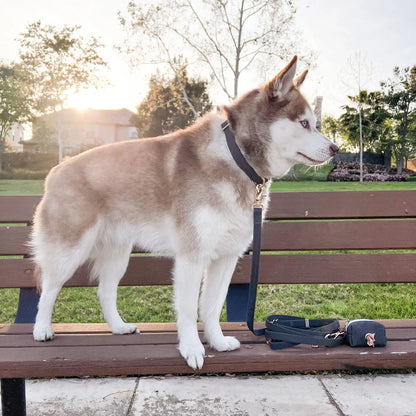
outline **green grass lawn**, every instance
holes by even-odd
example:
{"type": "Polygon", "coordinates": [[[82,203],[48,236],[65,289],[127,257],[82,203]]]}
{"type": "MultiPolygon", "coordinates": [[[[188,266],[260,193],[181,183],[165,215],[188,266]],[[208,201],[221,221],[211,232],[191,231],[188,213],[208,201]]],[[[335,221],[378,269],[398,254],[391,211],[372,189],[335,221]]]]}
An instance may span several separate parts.
{"type": "MultiPolygon", "coordinates": [[[[289,181],[274,181],[270,190],[274,192],[291,192],[322,191],[340,191],[381,190],[399,190],[416,189],[416,182],[367,182],[362,184],[355,182],[329,182],[307,181],[287,182],[289,181]]],[[[0,180],[0,195],[16,195],[43,194],[44,180],[0,180]]]]}
{"type": "MultiPolygon", "coordinates": [[[[312,318],[325,317],[330,318],[349,319],[366,318],[371,319],[394,318],[416,318],[416,284],[378,284],[306,285],[289,285],[263,285],[259,287],[256,314],[256,320],[264,320],[267,315],[276,313],[297,315],[312,318]]],[[[165,322],[174,321],[174,313],[172,303],[172,287],[119,287],[118,305],[121,314],[127,321],[140,322],[165,322]]],[[[61,291],[56,304],[53,318],[53,322],[104,322],[96,295],[96,288],[66,288],[61,291]]],[[[416,182],[374,183],[335,183],[306,181],[308,182],[275,182],[272,186],[273,191],[287,192],[296,191],[364,190],[406,189],[416,189],[416,182]]],[[[0,195],[41,194],[43,190],[43,181],[0,180],[0,195]]],[[[0,290],[0,323],[13,322],[17,307],[18,289],[0,290]]],[[[224,311],[221,319],[226,320],[224,311]]]]}
{"type": "Polygon", "coordinates": [[[0,180],[0,195],[32,195],[43,194],[44,186],[44,180],[0,180]]]}
{"type": "Polygon", "coordinates": [[[416,182],[366,182],[362,183],[356,182],[329,182],[307,181],[294,182],[280,181],[276,181],[272,183],[271,190],[273,192],[300,192],[323,191],[362,191],[371,190],[369,191],[378,190],[416,190],[416,182]]]}

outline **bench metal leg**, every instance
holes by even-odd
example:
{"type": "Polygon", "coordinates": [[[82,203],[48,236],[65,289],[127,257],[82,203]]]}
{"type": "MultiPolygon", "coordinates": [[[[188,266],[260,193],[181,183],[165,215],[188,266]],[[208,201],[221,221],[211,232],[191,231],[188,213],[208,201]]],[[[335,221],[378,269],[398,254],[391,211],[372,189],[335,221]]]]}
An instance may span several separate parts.
{"type": "Polygon", "coordinates": [[[15,319],[15,323],[34,323],[36,318],[37,311],[37,307],[39,300],[40,295],[36,289],[32,288],[21,288],[20,291],[19,302],[17,314],[15,319]]]}
{"type": "Polygon", "coordinates": [[[25,379],[17,378],[7,378],[1,380],[2,411],[2,416],[26,416],[26,406],[25,383],[25,379]]]}
{"type": "Polygon", "coordinates": [[[245,322],[247,319],[247,310],[248,300],[249,284],[232,284],[229,288],[227,298],[227,322],[245,322]]]}

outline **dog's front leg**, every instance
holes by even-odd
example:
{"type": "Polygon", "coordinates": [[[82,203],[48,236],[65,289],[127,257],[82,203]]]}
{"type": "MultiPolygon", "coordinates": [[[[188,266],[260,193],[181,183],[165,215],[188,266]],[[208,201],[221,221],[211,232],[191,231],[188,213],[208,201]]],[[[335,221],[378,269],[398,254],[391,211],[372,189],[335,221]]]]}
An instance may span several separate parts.
{"type": "Polygon", "coordinates": [[[219,351],[229,351],[234,350],[240,347],[240,343],[235,337],[223,335],[219,322],[220,315],[222,310],[227,293],[230,281],[239,256],[225,256],[212,262],[208,268],[204,281],[200,302],[200,312],[202,321],[204,326],[205,337],[211,347],[219,351]]]}
{"type": "Polygon", "coordinates": [[[198,310],[198,302],[200,287],[204,272],[205,265],[181,256],[176,258],[174,269],[174,300],[177,317],[177,321],[179,344],[179,351],[190,367],[194,369],[201,369],[204,361],[205,350],[199,338],[197,326],[198,310]]]}

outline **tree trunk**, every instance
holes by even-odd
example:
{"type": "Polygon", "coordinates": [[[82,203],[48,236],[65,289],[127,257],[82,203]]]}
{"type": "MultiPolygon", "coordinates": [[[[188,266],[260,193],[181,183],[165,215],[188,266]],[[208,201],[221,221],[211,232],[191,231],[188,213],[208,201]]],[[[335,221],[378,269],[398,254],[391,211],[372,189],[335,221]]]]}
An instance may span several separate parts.
{"type": "Polygon", "coordinates": [[[359,161],[360,175],[360,183],[363,183],[363,143],[362,124],[362,117],[361,108],[361,104],[360,102],[359,109],[359,124],[360,144],[360,157],[359,161]]]}
{"type": "Polygon", "coordinates": [[[397,175],[401,175],[403,171],[404,165],[404,158],[401,158],[397,160],[397,175]]]}
{"type": "Polygon", "coordinates": [[[2,162],[5,145],[4,147],[4,138],[0,137],[0,172],[2,169],[2,162]]]}

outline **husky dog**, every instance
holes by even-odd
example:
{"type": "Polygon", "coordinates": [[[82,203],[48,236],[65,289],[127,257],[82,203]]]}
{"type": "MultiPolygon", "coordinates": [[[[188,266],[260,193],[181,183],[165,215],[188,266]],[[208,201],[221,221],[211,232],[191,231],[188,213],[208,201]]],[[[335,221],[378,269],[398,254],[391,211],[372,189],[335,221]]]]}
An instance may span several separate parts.
{"type": "MultiPolygon", "coordinates": [[[[79,266],[88,261],[92,264],[92,277],[98,280],[98,295],[105,318],[114,334],[127,334],[137,332],[135,323],[125,323],[118,314],[116,302],[118,283],[125,272],[133,246],[173,257],[174,304],[176,311],[180,353],[192,369],[200,369],[203,365],[205,351],[197,332],[198,307],[207,343],[217,351],[237,350],[241,344],[236,338],[223,335],[218,321],[237,260],[250,244],[253,230],[252,215],[254,184],[235,162],[227,145],[222,123],[227,120],[239,148],[247,161],[260,177],[280,178],[296,163],[315,165],[326,161],[337,152],[337,147],[315,128],[316,122],[313,112],[299,89],[308,71],[295,78],[297,56],[271,80],[246,94],[231,105],[223,107],[222,112],[207,115],[191,127],[160,137],[104,145],[76,156],[54,168],[47,178],[44,196],[35,213],[32,244],[41,293],[33,336],[36,341],[45,341],[53,338],[51,315],[58,292],[79,266]]],[[[267,208],[269,185],[265,185],[263,202],[267,208]]]]}

